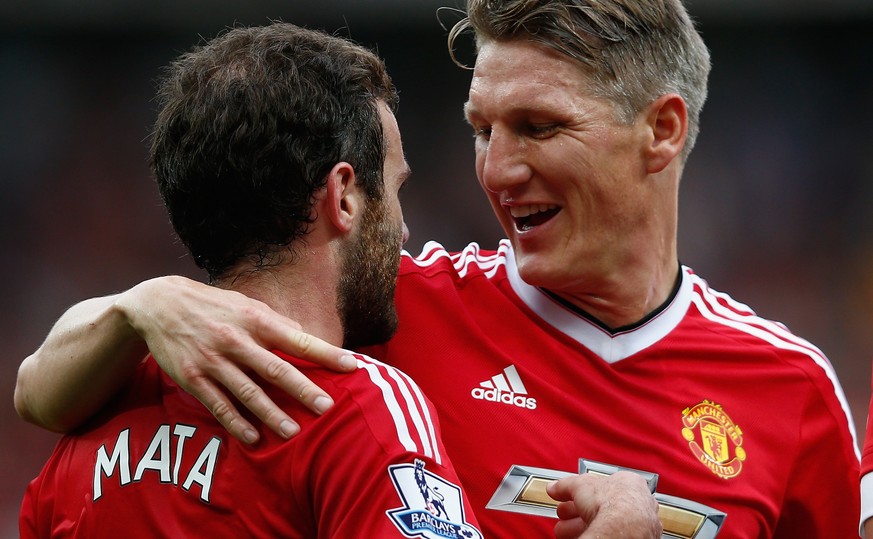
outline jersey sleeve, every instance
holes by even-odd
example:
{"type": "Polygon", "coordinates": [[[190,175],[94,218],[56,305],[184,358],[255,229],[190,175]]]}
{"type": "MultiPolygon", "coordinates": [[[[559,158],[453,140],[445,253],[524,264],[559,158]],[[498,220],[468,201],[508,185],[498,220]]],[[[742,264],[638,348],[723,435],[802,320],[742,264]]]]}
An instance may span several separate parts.
{"type": "Polygon", "coordinates": [[[432,412],[431,404],[412,380],[400,371],[363,356],[358,356],[357,380],[346,377],[340,379],[343,386],[334,396],[338,401],[322,419],[329,419],[329,432],[314,449],[313,460],[320,463],[310,473],[317,474],[307,484],[313,485],[311,495],[319,537],[363,537],[481,538],[476,519],[441,440],[437,418],[432,412]]]}
{"type": "Polygon", "coordinates": [[[873,517],[873,399],[871,399],[867,419],[866,436],[863,449],[862,456],[860,476],[860,487],[861,507],[860,524],[863,531],[863,523],[868,519],[873,517]]]}
{"type": "MultiPolygon", "coordinates": [[[[856,445],[846,425],[846,414],[834,395],[829,382],[813,379],[812,390],[803,395],[795,395],[791,397],[799,409],[802,420],[800,424],[800,436],[793,460],[794,464],[775,537],[841,537],[854,538],[858,536],[857,517],[860,503],[857,482],[859,463],[856,445]]],[[[791,452],[792,448],[785,448],[785,452],[791,452]]]]}
{"type": "MultiPolygon", "coordinates": [[[[43,478],[40,476],[30,482],[26,490],[21,506],[19,516],[19,539],[35,539],[45,534],[39,531],[47,526],[40,519],[40,494],[43,489],[43,478]]],[[[49,504],[51,501],[51,496],[44,496],[43,504],[49,504]]]]}

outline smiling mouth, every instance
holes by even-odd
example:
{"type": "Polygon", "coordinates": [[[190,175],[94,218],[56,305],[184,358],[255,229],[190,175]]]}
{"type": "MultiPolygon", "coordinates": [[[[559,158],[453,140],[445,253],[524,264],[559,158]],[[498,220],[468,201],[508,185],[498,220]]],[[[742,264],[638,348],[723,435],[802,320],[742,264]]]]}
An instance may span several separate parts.
{"type": "Polygon", "coordinates": [[[559,206],[541,204],[540,205],[518,206],[514,206],[510,207],[510,213],[515,223],[516,230],[520,232],[525,232],[545,223],[555,216],[560,210],[559,206]]]}

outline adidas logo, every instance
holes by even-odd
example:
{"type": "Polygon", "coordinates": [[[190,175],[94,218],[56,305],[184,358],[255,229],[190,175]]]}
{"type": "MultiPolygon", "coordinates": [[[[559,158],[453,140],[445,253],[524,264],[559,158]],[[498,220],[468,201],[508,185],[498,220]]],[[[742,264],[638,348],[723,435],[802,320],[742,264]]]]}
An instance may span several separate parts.
{"type": "Polygon", "coordinates": [[[472,389],[471,396],[476,399],[512,405],[533,410],[537,405],[536,398],[527,397],[527,390],[520,378],[514,365],[511,365],[490,379],[480,383],[479,387],[472,389]]]}

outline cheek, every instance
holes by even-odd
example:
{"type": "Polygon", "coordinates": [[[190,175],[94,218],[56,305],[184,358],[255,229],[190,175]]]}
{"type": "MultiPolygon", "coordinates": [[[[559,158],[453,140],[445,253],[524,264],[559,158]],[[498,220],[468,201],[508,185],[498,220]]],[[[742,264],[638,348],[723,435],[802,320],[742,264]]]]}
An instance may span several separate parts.
{"type": "Polygon", "coordinates": [[[395,197],[387,206],[387,218],[391,220],[391,222],[400,223],[404,222],[404,218],[403,213],[402,206],[399,199],[395,197]]]}
{"type": "Polygon", "coordinates": [[[479,136],[474,139],[474,145],[475,165],[476,171],[480,178],[480,183],[481,181],[482,172],[488,153],[489,141],[479,136]]]}
{"type": "Polygon", "coordinates": [[[400,236],[400,240],[401,246],[405,244],[409,238],[409,231],[401,210],[398,207],[398,211],[394,213],[395,217],[392,217],[391,221],[393,224],[393,229],[397,231],[398,235],[400,236]]]}
{"type": "Polygon", "coordinates": [[[479,145],[477,143],[475,154],[475,171],[480,185],[484,190],[483,177],[483,171],[485,160],[485,151],[479,149],[479,145]]]}
{"type": "Polygon", "coordinates": [[[402,206],[400,203],[399,199],[395,199],[388,207],[388,212],[387,219],[393,230],[397,231],[397,234],[401,236],[401,245],[406,243],[409,237],[409,232],[403,214],[402,206]]]}

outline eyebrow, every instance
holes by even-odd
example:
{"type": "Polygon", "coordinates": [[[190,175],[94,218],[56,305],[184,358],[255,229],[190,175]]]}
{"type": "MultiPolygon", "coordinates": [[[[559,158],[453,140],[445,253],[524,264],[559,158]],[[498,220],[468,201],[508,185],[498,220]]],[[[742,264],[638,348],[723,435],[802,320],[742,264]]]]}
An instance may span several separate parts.
{"type": "MultiPolygon", "coordinates": [[[[503,113],[509,117],[519,117],[527,115],[538,114],[546,112],[551,113],[548,107],[536,102],[532,104],[518,105],[513,105],[507,108],[503,109],[503,113]]],[[[476,115],[481,115],[480,111],[468,100],[464,105],[464,116],[466,123],[470,123],[470,117],[476,115]]]]}
{"type": "Polygon", "coordinates": [[[469,100],[464,103],[463,108],[463,113],[464,119],[468,124],[469,122],[470,116],[472,108],[472,106],[469,100]]]}

